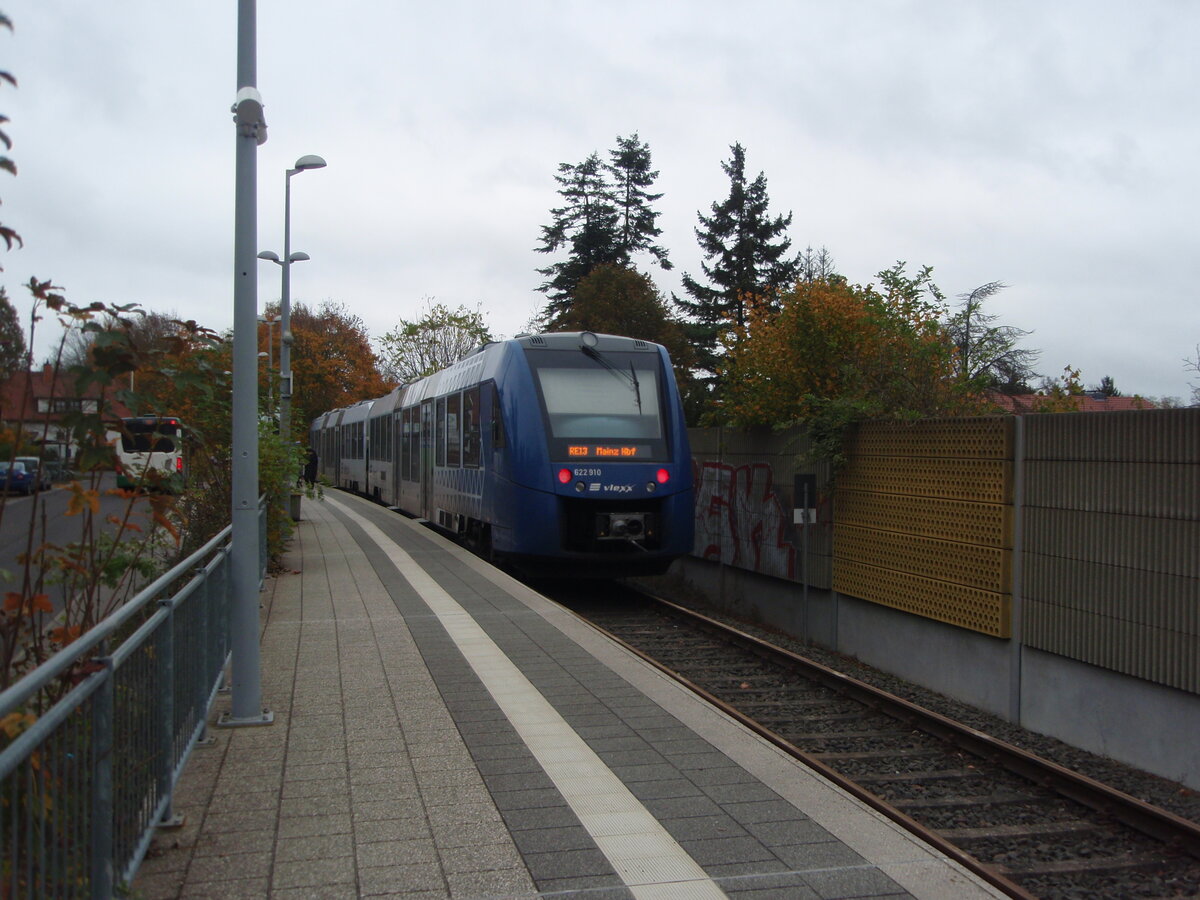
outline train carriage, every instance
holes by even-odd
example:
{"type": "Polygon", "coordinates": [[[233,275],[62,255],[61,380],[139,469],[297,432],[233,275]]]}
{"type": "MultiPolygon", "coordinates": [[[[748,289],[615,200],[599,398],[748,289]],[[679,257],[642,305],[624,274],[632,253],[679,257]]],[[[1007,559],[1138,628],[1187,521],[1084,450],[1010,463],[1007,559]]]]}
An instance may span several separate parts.
{"type": "Polygon", "coordinates": [[[386,396],[373,402],[367,416],[366,425],[366,480],[363,492],[376,501],[388,505],[395,505],[398,501],[395,489],[393,412],[397,408],[402,396],[402,388],[397,388],[386,396]]]}
{"type": "Polygon", "coordinates": [[[366,419],[375,400],[364,400],[340,411],[335,434],[335,457],[336,465],[334,486],[355,492],[365,492],[367,488],[366,445],[366,419]]]}
{"type": "Polygon", "coordinates": [[[534,335],[488,344],[448,368],[376,400],[342,410],[338,425],[327,414],[314,421],[311,439],[319,454],[329,428],[342,428],[342,447],[353,446],[363,457],[343,453],[337,486],[364,493],[458,536],[476,551],[539,574],[616,575],[659,572],[691,550],[693,521],[690,452],[681,404],[667,353],[660,345],[628,338],[584,333],[534,335]],[[362,448],[346,443],[347,429],[363,427],[362,448]]]}

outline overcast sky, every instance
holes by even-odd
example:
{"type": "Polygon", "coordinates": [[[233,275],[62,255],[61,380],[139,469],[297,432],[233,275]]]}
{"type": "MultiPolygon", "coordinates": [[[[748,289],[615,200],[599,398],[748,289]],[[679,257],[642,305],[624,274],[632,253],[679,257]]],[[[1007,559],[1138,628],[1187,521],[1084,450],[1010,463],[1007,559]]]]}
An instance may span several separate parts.
{"type": "MultiPolygon", "coordinates": [[[[304,154],[319,154],[329,167],[292,177],[292,247],[313,257],[292,267],[292,303],[344,302],[378,339],[402,318],[418,318],[428,300],[482,309],[495,335],[513,336],[544,302],[536,269],[556,259],[534,252],[557,196],[556,167],[614,147],[616,136],[638,133],[654,154],[663,242],[676,268],[650,272],[665,295],[680,293],[680,272],[701,276],[695,217],[729,192],[721,165],[734,141],[746,147],[748,174],[766,173],[772,213],[792,212],[793,247],[826,247],[851,282],[864,283],[898,260],[933,266],[935,281],[951,299],[991,280],[1009,285],[988,306],[1004,323],[1033,331],[1023,345],[1043,351],[1037,369],[1055,377],[1070,363],[1090,386],[1109,374],[1124,393],[1187,398],[1198,377],[1183,367],[1200,342],[1200,306],[1196,297],[1200,5],[1193,2],[900,2],[654,2],[393,2],[259,0],[257,67],[270,136],[258,152],[260,248],[282,251],[285,170],[304,154]]],[[[1,221],[19,230],[26,246],[3,255],[2,283],[23,315],[29,310],[28,277],[52,278],[74,302],[133,302],[222,330],[232,326],[235,131],[229,112],[236,90],[236,0],[123,0],[115,4],[40,0],[0,0],[15,33],[0,32],[0,65],[20,82],[0,92],[18,178],[0,174],[1,221]]],[[[259,307],[279,298],[279,267],[260,264],[259,307]]],[[[35,343],[40,361],[55,328],[35,343]]]]}

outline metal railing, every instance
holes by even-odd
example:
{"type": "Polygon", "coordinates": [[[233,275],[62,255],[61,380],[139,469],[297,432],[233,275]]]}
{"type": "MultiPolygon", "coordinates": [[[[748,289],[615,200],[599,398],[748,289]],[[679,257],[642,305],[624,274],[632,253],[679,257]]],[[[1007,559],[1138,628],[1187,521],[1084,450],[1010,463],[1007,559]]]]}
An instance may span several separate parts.
{"type": "MultiPolygon", "coordinates": [[[[231,602],[231,525],[198,551],[154,581],[113,614],[0,695],[0,729],[12,734],[50,687],[68,682],[70,689],[0,751],[0,897],[108,898],[133,879],[158,826],[172,819],[171,795],[192,749],[205,738],[208,713],[220,686],[230,650],[229,617],[231,602]]],[[[265,546],[259,537],[260,576],[265,573],[265,546]]],[[[259,532],[265,536],[265,510],[260,505],[259,532]]]]}

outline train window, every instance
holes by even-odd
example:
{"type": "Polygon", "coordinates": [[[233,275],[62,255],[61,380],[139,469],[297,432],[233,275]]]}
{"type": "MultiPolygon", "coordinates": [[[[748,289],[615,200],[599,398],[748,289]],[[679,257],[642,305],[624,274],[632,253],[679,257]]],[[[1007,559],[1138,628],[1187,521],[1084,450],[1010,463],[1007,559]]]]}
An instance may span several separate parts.
{"type": "Polygon", "coordinates": [[[400,423],[401,419],[401,410],[396,409],[388,421],[388,439],[391,444],[392,479],[399,481],[403,478],[403,463],[404,445],[401,439],[400,423]]]}
{"type": "Polygon", "coordinates": [[[419,408],[414,406],[408,410],[410,419],[409,428],[409,480],[415,482],[419,480],[420,474],[420,415],[419,408]]]}
{"type": "Polygon", "coordinates": [[[659,358],[656,354],[618,351],[600,352],[527,350],[526,356],[534,372],[555,459],[606,458],[616,456],[627,459],[663,459],[667,453],[666,430],[660,399],[663,385],[659,358]]]}
{"type": "MultiPolygon", "coordinates": [[[[643,355],[637,360],[619,360],[607,366],[592,364],[586,367],[539,366],[537,370],[553,436],[564,438],[605,436],[615,439],[654,439],[662,437],[657,358],[643,355]]],[[[576,358],[588,359],[579,353],[576,358]]]]}
{"type": "Polygon", "coordinates": [[[436,399],[435,428],[435,466],[446,466],[446,397],[436,399]]]}
{"type": "Polygon", "coordinates": [[[479,385],[463,392],[463,407],[462,411],[463,427],[463,466],[478,467],[480,463],[480,424],[479,411],[480,392],[479,385]]]}
{"type": "Polygon", "coordinates": [[[400,415],[400,447],[401,451],[400,464],[400,477],[407,481],[411,480],[411,466],[412,454],[409,441],[411,429],[412,409],[403,409],[400,415]]]}
{"type": "Polygon", "coordinates": [[[493,381],[490,385],[491,399],[491,417],[492,443],[493,449],[503,449],[505,445],[505,432],[497,385],[493,381]]]}
{"type": "Polygon", "coordinates": [[[461,395],[456,393],[446,398],[446,464],[451,467],[461,467],[461,395]]]}
{"type": "Polygon", "coordinates": [[[387,459],[386,423],[386,418],[376,417],[371,420],[369,451],[371,459],[378,461],[383,461],[387,459]]]}

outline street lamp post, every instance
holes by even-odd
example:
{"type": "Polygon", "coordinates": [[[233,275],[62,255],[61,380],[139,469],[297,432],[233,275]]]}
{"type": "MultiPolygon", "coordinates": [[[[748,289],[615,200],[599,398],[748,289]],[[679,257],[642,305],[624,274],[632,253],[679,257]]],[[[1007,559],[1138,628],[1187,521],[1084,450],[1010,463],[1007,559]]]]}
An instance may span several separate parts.
{"type": "Polygon", "coordinates": [[[273,328],[279,323],[279,319],[273,319],[259,316],[258,319],[259,324],[265,324],[268,328],[268,336],[266,357],[268,361],[267,377],[268,397],[268,410],[273,416],[273,328]]]}
{"type": "Polygon", "coordinates": [[[257,387],[256,339],[257,281],[253,262],[257,240],[257,147],[267,140],[262,99],[256,88],[256,9],[254,0],[238,0],[237,93],[232,109],[237,130],[235,190],[234,267],[234,307],[231,504],[232,534],[230,564],[231,609],[229,619],[231,663],[231,710],[220,720],[226,726],[263,725],[273,722],[273,714],[262,706],[259,640],[260,628],[258,582],[259,573],[257,387]]]}
{"type": "Polygon", "coordinates": [[[282,266],[281,304],[280,403],[280,430],[285,440],[290,442],[290,412],[292,389],[291,354],[292,334],[290,328],[290,266],[292,262],[308,258],[307,254],[292,254],[290,248],[290,180],[293,175],[306,170],[325,167],[328,163],[319,156],[309,154],[298,158],[294,167],[286,170],[285,185],[284,250],[282,260],[269,251],[259,254],[260,258],[272,259],[282,266]]]}
{"type": "Polygon", "coordinates": [[[265,415],[272,415],[271,410],[273,403],[273,397],[271,391],[271,367],[270,356],[267,351],[261,351],[257,353],[259,360],[268,360],[267,379],[268,396],[265,411],[265,415]]]}

